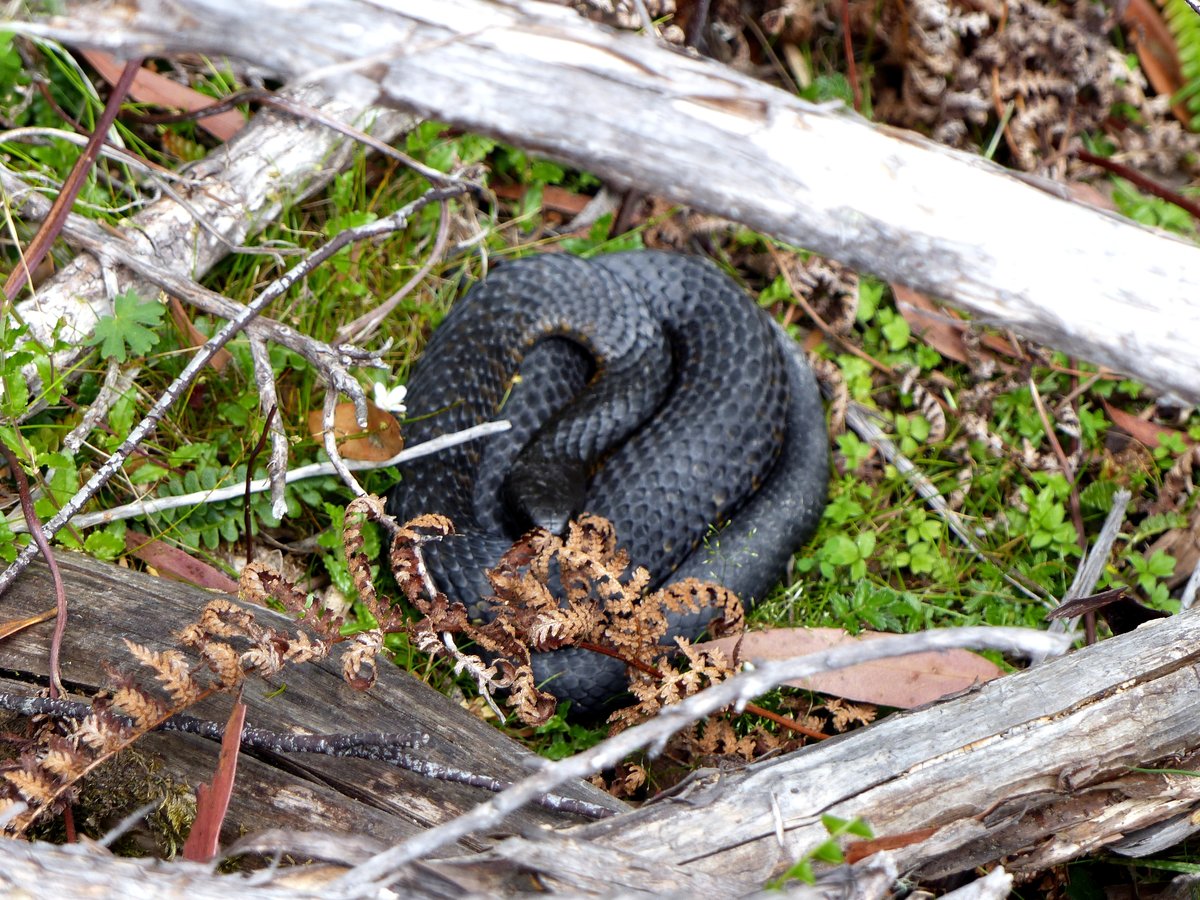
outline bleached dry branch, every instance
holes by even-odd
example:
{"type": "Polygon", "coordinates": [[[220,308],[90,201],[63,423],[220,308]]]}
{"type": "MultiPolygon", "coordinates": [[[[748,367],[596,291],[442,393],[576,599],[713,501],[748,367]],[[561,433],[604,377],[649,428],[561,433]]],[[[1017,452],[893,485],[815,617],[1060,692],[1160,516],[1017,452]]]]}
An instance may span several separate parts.
{"type": "Polygon", "coordinates": [[[424,832],[360,865],[335,886],[353,897],[372,893],[378,882],[385,885],[405,865],[424,858],[440,848],[479,829],[492,827],[510,812],[566,782],[616,765],[631,753],[644,748],[656,753],[675,732],[728,706],[738,706],[787,681],[872,660],[918,652],[956,648],[987,649],[1018,653],[1041,652],[1050,654],[1065,643],[1065,638],[1027,629],[978,627],[930,631],[841,646],[794,659],[772,661],[663,709],[654,719],[613,736],[596,746],[557,763],[548,763],[539,771],[461,817],[424,832]]]}
{"type": "MultiPolygon", "coordinates": [[[[179,495],[150,498],[99,511],[77,515],[71,521],[77,528],[86,528],[140,516],[150,516],[167,510],[198,506],[242,497],[247,489],[246,484],[238,483],[208,490],[179,495]]],[[[365,471],[397,465],[466,442],[479,439],[508,430],[511,426],[506,419],[473,426],[460,432],[446,434],[406,449],[390,459],[380,462],[361,460],[346,460],[345,465],[352,471],[365,471]]],[[[284,484],[306,479],[337,474],[333,465],[327,461],[298,467],[285,473],[284,484]]],[[[252,493],[259,493],[273,489],[273,484],[269,477],[250,481],[248,489],[252,493]]],[[[8,525],[15,534],[28,531],[23,519],[11,518],[8,525]]]]}
{"type": "MultiPolygon", "coordinates": [[[[158,266],[188,280],[201,277],[218,260],[276,217],[286,201],[292,202],[323,186],[354,155],[356,145],[327,128],[269,112],[257,116],[236,138],[187,171],[190,181],[180,185],[181,202],[167,196],[136,215],[122,232],[126,242],[152,258],[158,266]]],[[[72,347],[54,358],[57,369],[67,369],[79,357],[98,317],[108,312],[109,295],[104,286],[100,263],[90,255],[80,254],[16,308],[38,339],[51,346],[54,329],[62,322],[60,335],[72,347]]],[[[347,122],[372,123],[372,133],[386,141],[413,124],[410,116],[335,99],[317,86],[290,88],[285,95],[347,122]]],[[[116,291],[132,288],[150,297],[156,293],[155,287],[118,266],[116,291]]],[[[11,198],[22,196],[18,175],[7,173],[2,187],[11,198]]]]}

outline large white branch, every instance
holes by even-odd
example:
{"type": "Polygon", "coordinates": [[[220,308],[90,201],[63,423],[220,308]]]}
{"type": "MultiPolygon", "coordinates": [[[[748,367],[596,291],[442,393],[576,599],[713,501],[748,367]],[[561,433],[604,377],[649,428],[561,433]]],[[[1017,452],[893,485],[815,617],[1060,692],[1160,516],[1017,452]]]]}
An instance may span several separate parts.
{"type": "Polygon", "coordinates": [[[126,55],[200,51],[244,58],[293,78],[318,78],[361,101],[399,106],[505,139],[624,183],[718,214],[956,303],[979,317],[1200,402],[1200,250],[1189,244],[1070,202],[977,158],[940,148],[916,136],[876,127],[843,110],[820,108],[708,61],[673,52],[644,37],[608,32],[561,7],[533,0],[127,0],[73,3],[60,14],[17,29],[126,55]]]}

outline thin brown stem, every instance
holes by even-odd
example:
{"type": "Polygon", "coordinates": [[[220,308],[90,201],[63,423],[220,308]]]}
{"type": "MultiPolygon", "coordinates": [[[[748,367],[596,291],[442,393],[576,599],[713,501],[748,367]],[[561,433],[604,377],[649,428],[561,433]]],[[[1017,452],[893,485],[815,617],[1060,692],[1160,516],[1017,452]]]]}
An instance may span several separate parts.
{"type": "Polygon", "coordinates": [[[1094,165],[1129,181],[1140,189],[1175,205],[1186,211],[1195,218],[1200,219],[1200,204],[1158,183],[1128,166],[1110,159],[1096,155],[1086,150],[1080,149],[1075,152],[1076,157],[1082,161],[1094,165]]]}
{"type": "Polygon", "coordinates": [[[60,669],[61,647],[67,620],[67,605],[64,585],[56,559],[43,532],[41,523],[35,511],[29,482],[24,471],[12,450],[5,444],[0,443],[0,449],[16,483],[21,509],[33,540],[47,562],[54,587],[57,615],[49,653],[50,699],[57,699],[63,692],[60,669]]]}
{"type": "Polygon", "coordinates": [[[106,136],[114,121],[121,104],[140,66],[141,59],[127,61],[119,81],[114,86],[96,127],[37,233],[6,281],[3,290],[5,298],[11,302],[25,285],[32,282],[32,273],[45,257],[60,232],[76,198],[81,190],[87,175],[98,157],[106,136]]]}

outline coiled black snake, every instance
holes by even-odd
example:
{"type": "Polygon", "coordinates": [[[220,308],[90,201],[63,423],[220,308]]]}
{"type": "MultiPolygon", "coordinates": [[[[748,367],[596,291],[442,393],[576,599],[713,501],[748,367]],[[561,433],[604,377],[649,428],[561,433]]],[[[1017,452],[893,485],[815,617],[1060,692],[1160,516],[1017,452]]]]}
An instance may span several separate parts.
{"type": "MultiPolygon", "coordinates": [[[[460,299],[436,330],[409,381],[407,438],[414,443],[502,416],[514,422],[511,432],[412,462],[389,495],[389,510],[401,521],[423,513],[441,513],[453,520],[460,535],[426,547],[425,556],[437,585],[476,614],[491,591],[483,574],[531,523],[558,530],[578,511],[608,517],[634,565],[645,566],[654,577],[653,587],[692,577],[721,582],[748,603],[763,596],[780,579],[790,558],[812,531],[824,505],[828,466],[828,442],[818,390],[801,350],[740,288],[706,259],[645,250],[586,259],[560,254],[536,256],[504,264],[460,299]]],[[[556,696],[573,700],[575,711],[593,712],[624,686],[624,668],[617,660],[570,648],[534,656],[534,673],[556,696]]],[[[672,632],[695,638],[713,614],[709,610],[671,622],[672,632]]]]}

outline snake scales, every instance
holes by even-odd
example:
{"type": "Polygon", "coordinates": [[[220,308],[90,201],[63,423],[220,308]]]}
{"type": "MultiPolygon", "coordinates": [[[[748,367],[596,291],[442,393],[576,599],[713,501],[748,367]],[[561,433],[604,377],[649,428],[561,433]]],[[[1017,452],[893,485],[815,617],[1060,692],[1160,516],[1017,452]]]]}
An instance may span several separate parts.
{"type": "MultiPolygon", "coordinates": [[[[610,518],[634,565],[646,566],[659,586],[692,577],[721,582],[747,602],[768,592],[816,523],[825,500],[829,448],[816,384],[800,349],[736,284],[705,259],[646,250],[587,259],[558,254],[529,257],[501,266],[459,300],[433,335],[409,381],[407,438],[413,443],[488,420],[508,417],[514,428],[495,439],[468,444],[410,463],[389,495],[389,510],[401,520],[432,511],[452,518],[460,534],[425,548],[426,560],[439,587],[477,616],[490,589],[483,574],[531,523],[558,530],[578,511],[610,518]]],[[[534,673],[554,694],[573,700],[575,711],[594,712],[624,686],[624,668],[617,660],[569,648],[534,656],[534,673]]],[[[696,637],[713,613],[702,612],[671,622],[672,633],[696,637]]]]}

